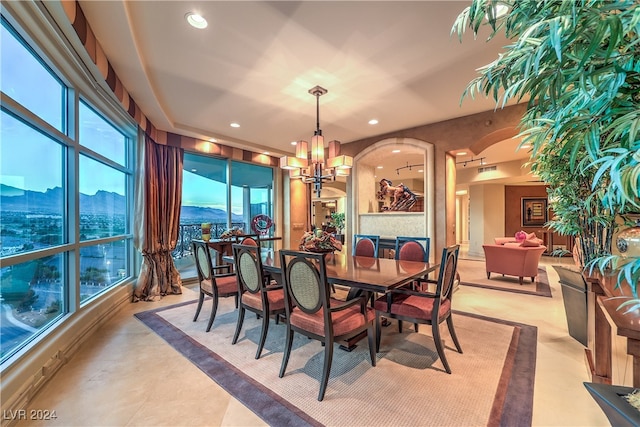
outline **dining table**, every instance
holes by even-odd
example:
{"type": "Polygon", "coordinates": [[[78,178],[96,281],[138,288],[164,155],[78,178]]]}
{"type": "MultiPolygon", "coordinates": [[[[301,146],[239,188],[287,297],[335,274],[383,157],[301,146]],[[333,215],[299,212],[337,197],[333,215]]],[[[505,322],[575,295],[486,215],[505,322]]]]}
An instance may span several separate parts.
{"type": "MultiPolygon", "coordinates": [[[[206,241],[195,239],[193,240],[206,243],[208,247],[215,251],[215,265],[218,266],[223,264],[223,257],[226,256],[232,255],[232,244],[238,243],[245,237],[251,237],[255,239],[254,235],[241,235],[226,239],[215,238],[206,241]]],[[[274,236],[261,236],[256,239],[261,244],[264,242],[272,242],[282,240],[282,237],[274,236]]]]}
{"type": "MultiPolygon", "coordinates": [[[[340,252],[324,253],[328,284],[335,284],[342,285],[359,290],[368,292],[385,293],[412,281],[425,276],[438,268],[439,264],[435,263],[411,261],[348,255],[340,252]]],[[[278,250],[267,249],[261,251],[262,264],[265,271],[276,277],[282,275],[278,250]]],[[[221,258],[225,262],[234,263],[233,255],[225,255],[221,258]]]]}
{"type": "MultiPolygon", "coordinates": [[[[439,268],[440,264],[436,263],[422,262],[348,255],[341,252],[324,253],[327,277],[327,281],[333,285],[337,284],[349,287],[347,299],[363,294],[368,298],[378,293],[386,293],[412,281],[425,276],[439,268]]],[[[270,249],[260,251],[264,271],[281,284],[282,272],[278,250],[270,249]]],[[[347,351],[351,351],[356,347],[356,343],[367,334],[362,334],[344,343],[340,348],[347,351]]],[[[232,255],[224,255],[222,260],[232,264],[234,260],[232,255]]],[[[381,325],[385,326],[389,324],[384,318],[381,325]]]]}

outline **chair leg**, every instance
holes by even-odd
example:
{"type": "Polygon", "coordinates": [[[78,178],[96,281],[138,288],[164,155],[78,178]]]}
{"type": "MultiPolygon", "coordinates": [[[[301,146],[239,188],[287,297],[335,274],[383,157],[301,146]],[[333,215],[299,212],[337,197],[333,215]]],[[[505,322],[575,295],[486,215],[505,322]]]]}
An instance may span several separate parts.
{"type": "Polygon", "coordinates": [[[261,334],[255,358],[259,359],[266,340],[266,338],[268,331],[269,326],[270,318],[267,314],[263,314],[262,319],[262,323],[261,334]]]}
{"type": "Polygon", "coordinates": [[[215,295],[214,297],[212,297],[213,302],[212,309],[206,332],[209,332],[211,328],[215,318],[217,310],[218,304],[218,299],[215,295]]]}
{"type": "Polygon", "coordinates": [[[519,284],[522,285],[523,285],[523,277],[521,276],[519,276],[519,284]]]}
{"type": "Polygon", "coordinates": [[[238,338],[242,328],[245,315],[245,309],[242,305],[239,309],[238,315],[237,324],[234,336],[232,341],[232,345],[237,343],[238,338]]]}
{"type": "Polygon", "coordinates": [[[285,350],[284,348],[283,358],[279,375],[280,379],[284,376],[290,355],[292,347],[293,337],[294,332],[291,329],[289,325],[287,325],[286,337],[285,350]]]}
{"type": "Polygon", "coordinates": [[[403,325],[402,320],[398,320],[398,332],[401,333],[402,333],[403,325]]]}
{"type": "Polygon", "coordinates": [[[368,327],[367,331],[369,350],[371,361],[372,366],[376,367],[376,352],[373,348],[377,348],[377,332],[376,335],[376,343],[374,343],[374,329],[373,322],[371,322],[368,327]]]}
{"type": "Polygon", "coordinates": [[[333,341],[331,340],[325,343],[325,350],[323,372],[320,387],[318,398],[318,401],[322,401],[324,397],[326,390],[330,373],[332,363],[333,351],[333,341]]]}
{"type": "Polygon", "coordinates": [[[235,295],[234,296],[235,304],[235,308],[238,309],[239,305],[239,295],[237,294],[235,295]]]}
{"type": "Polygon", "coordinates": [[[491,273],[490,272],[486,272],[487,276],[487,279],[490,279],[490,275],[491,273]]]}
{"type": "Polygon", "coordinates": [[[380,316],[379,312],[376,311],[376,322],[375,320],[376,328],[376,332],[375,330],[376,338],[376,353],[380,351],[381,331],[381,327],[380,316]]]}
{"type": "Polygon", "coordinates": [[[414,323],[414,328],[415,332],[419,332],[419,325],[418,323],[414,323]]]}
{"type": "Polygon", "coordinates": [[[447,326],[453,341],[459,353],[463,353],[456,334],[451,316],[450,315],[447,319],[447,326]]]}
{"type": "Polygon", "coordinates": [[[432,332],[434,341],[436,346],[437,352],[447,373],[452,374],[444,352],[444,348],[442,340],[440,334],[439,325],[437,322],[433,322],[432,327],[432,332]]]}
{"type": "Polygon", "coordinates": [[[195,315],[193,321],[195,322],[197,319],[201,310],[203,304],[204,298],[204,293],[200,292],[199,297],[198,304],[195,315]]]}

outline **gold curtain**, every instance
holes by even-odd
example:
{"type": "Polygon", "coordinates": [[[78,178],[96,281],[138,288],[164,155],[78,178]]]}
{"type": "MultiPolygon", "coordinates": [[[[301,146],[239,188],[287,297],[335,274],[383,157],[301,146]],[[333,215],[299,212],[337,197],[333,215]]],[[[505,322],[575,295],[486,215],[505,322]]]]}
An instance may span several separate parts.
{"type": "Polygon", "coordinates": [[[136,218],[134,236],[135,246],[144,256],[133,299],[135,301],[144,300],[151,301],[168,294],[181,294],[181,279],[170,254],[176,247],[179,231],[179,220],[182,192],[183,158],[183,149],[157,144],[145,134],[145,143],[140,145],[138,174],[136,182],[135,214],[136,218]]]}

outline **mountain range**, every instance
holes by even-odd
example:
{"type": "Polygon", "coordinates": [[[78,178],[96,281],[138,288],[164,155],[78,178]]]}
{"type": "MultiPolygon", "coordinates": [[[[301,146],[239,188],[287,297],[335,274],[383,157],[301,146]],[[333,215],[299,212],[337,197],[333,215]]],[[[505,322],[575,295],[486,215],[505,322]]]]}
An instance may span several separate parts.
{"type": "MultiPolygon", "coordinates": [[[[2,212],[26,212],[38,214],[45,214],[52,213],[59,214],[63,205],[63,191],[61,187],[50,188],[43,192],[24,190],[3,184],[0,184],[0,208],[2,212]]],[[[126,205],[124,196],[111,192],[101,190],[92,195],[80,194],[80,200],[81,214],[89,213],[95,215],[111,215],[115,212],[125,212],[126,205]]],[[[226,222],[227,212],[221,209],[192,206],[183,206],[181,212],[181,223],[220,222],[226,222]]],[[[232,221],[242,221],[242,215],[232,214],[232,221]]]]}

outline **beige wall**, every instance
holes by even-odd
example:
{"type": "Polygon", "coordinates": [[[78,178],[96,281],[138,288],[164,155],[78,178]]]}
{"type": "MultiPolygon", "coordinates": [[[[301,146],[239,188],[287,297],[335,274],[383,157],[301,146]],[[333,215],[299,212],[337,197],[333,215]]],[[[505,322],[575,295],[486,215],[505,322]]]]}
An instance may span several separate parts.
{"type": "Polygon", "coordinates": [[[484,252],[482,248],[482,244],[492,244],[494,237],[500,237],[504,236],[504,208],[505,204],[504,197],[504,185],[498,184],[490,184],[486,185],[476,185],[469,188],[469,204],[470,208],[469,219],[470,228],[469,251],[469,255],[480,256],[484,256],[484,252]]]}

